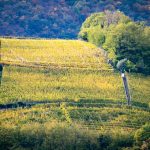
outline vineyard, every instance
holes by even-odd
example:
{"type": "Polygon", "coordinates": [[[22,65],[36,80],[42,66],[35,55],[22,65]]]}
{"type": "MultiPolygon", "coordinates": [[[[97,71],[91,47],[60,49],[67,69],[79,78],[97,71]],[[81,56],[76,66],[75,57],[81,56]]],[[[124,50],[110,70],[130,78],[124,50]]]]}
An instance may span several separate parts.
{"type": "MultiPolygon", "coordinates": [[[[126,139],[134,139],[132,137],[137,130],[150,121],[149,103],[150,97],[149,87],[150,83],[150,76],[145,76],[141,74],[127,74],[132,100],[132,106],[126,106],[126,101],[122,81],[119,73],[111,68],[106,62],[106,53],[101,49],[89,43],[77,40],[55,40],[33,39],[11,39],[1,38],[1,64],[3,64],[3,69],[0,96],[0,134],[1,138],[0,143],[5,150],[6,143],[13,149],[29,149],[27,145],[22,144],[16,137],[14,142],[7,142],[17,134],[20,137],[24,136],[24,140],[32,147],[31,149],[38,149],[35,143],[39,142],[41,134],[46,138],[41,141],[43,149],[52,149],[52,147],[45,147],[48,145],[45,143],[52,140],[48,138],[56,130],[53,139],[57,139],[55,144],[51,142],[51,146],[57,144],[63,145],[58,142],[60,137],[56,137],[60,134],[59,127],[64,133],[66,142],[72,139],[71,143],[75,142],[77,146],[78,138],[84,143],[81,147],[76,147],[76,149],[85,149],[84,145],[86,143],[98,145],[92,142],[102,134],[104,135],[109,134],[114,141],[119,135],[126,139]],[[31,125],[35,130],[31,135],[30,132],[32,131],[31,125]],[[66,137],[70,135],[70,139],[66,137]],[[12,143],[17,143],[16,146],[12,143]],[[76,142],[73,140],[75,138],[76,142]]],[[[132,147],[132,140],[127,144],[119,147],[132,147]]],[[[92,149],[99,149],[99,146],[98,146],[92,149]]]]}

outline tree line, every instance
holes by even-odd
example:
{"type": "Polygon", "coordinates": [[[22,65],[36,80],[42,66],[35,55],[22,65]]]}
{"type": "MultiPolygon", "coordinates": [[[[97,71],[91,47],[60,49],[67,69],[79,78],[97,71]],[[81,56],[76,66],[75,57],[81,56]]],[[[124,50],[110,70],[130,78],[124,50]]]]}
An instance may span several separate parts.
{"type": "Polygon", "coordinates": [[[127,71],[138,72],[145,74],[150,74],[150,42],[150,27],[146,26],[145,22],[135,22],[130,18],[121,12],[119,11],[112,12],[110,11],[104,11],[106,12],[95,13],[88,17],[82,25],[82,26],[78,35],[79,38],[92,43],[103,48],[104,49],[108,52],[108,58],[113,60],[114,65],[115,64],[120,60],[124,58],[128,59],[127,63],[127,67],[126,69],[127,71]]]}

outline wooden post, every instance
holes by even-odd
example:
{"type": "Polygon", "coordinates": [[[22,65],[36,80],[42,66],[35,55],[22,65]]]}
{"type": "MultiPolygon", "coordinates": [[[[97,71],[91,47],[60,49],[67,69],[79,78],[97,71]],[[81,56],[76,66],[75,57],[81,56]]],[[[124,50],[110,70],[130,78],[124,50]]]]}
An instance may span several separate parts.
{"type": "Polygon", "coordinates": [[[0,84],[1,86],[2,79],[2,75],[3,67],[1,63],[0,66],[0,84]]]}
{"type": "MultiPolygon", "coordinates": [[[[3,66],[4,65],[0,64],[0,84],[1,86],[2,76],[3,66]]],[[[0,42],[0,63],[1,61],[1,40],[0,42]]]]}
{"type": "Polygon", "coordinates": [[[116,66],[119,71],[120,71],[123,82],[125,93],[127,101],[127,105],[130,106],[131,104],[131,98],[128,85],[127,78],[125,74],[125,63],[127,62],[127,58],[123,58],[125,59],[121,59],[120,62],[119,60],[116,66]]]}
{"type": "Polygon", "coordinates": [[[129,107],[131,104],[131,98],[128,85],[127,78],[124,72],[121,72],[121,76],[123,81],[125,93],[126,94],[127,104],[129,107]]]}

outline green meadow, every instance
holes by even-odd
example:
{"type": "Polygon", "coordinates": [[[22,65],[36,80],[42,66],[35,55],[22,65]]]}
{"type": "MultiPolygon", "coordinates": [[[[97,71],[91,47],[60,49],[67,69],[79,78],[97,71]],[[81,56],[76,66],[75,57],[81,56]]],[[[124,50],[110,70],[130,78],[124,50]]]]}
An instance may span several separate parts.
{"type": "Polygon", "coordinates": [[[126,106],[126,101],[123,84],[120,74],[109,66],[106,62],[104,51],[89,43],[77,40],[47,40],[41,39],[37,40],[29,39],[9,39],[1,38],[1,62],[3,65],[2,83],[0,89],[0,107],[7,105],[16,103],[15,108],[0,110],[0,145],[2,149],[32,150],[57,149],[94,149],[132,149],[137,141],[138,130],[150,121],[149,103],[150,97],[149,87],[150,83],[150,76],[145,76],[141,74],[135,74],[127,73],[130,91],[132,99],[132,106],[126,106]],[[23,107],[17,107],[18,103],[23,103],[23,107]]]}
{"type": "MultiPolygon", "coordinates": [[[[82,99],[90,99],[92,100],[97,99],[108,100],[121,101],[125,102],[125,96],[123,87],[122,80],[119,73],[113,70],[107,65],[101,49],[98,48],[93,45],[86,42],[75,40],[32,40],[26,39],[22,40],[16,39],[1,39],[1,52],[2,56],[0,61],[5,64],[4,67],[2,82],[0,100],[1,104],[12,102],[23,101],[33,101],[70,100],[76,101],[82,99]]],[[[148,103],[150,95],[149,90],[150,77],[137,74],[127,74],[133,102],[148,103]]]]}

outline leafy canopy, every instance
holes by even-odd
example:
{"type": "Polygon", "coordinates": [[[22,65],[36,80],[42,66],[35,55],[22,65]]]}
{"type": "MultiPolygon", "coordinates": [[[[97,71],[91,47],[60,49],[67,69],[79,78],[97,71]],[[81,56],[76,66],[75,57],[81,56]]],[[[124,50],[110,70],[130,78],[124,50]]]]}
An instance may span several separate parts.
{"type": "Polygon", "coordinates": [[[122,12],[118,11],[114,12],[106,11],[105,12],[97,13],[93,14],[85,20],[78,35],[78,37],[82,39],[90,42],[105,49],[108,53],[109,58],[113,60],[114,64],[115,63],[119,60],[126,58],[129,60],[127,64],[127,70],[133,71],[136,72],[141,72],[145,74],[150,74],[150,60],[149,62],[150,54],[150,27],[146,26],[143,22],[136,22],[132,21],[129,17],[124,15],[122,12]]]}

